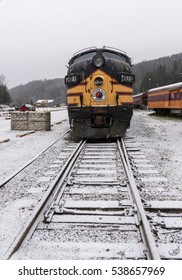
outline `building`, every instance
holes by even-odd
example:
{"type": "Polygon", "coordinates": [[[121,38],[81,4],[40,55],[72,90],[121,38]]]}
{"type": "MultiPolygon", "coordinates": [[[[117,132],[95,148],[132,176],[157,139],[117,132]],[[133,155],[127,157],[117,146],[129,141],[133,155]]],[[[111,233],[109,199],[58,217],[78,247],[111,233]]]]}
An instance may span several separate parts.
{"type": "Polygon", "coordinates": [[[34,106],[30,104],[26,104],[22,105],[23,106],[19,109],[22,111],[35,111],[35,106],[34,106]]]}
{"type": "Polygon", "coordinates": [[[39,107],[54,107],[55,105],[54,100],[49,100],[43,99],[45,100],[37,100],[36,102],[36,106],[39,107]]]}

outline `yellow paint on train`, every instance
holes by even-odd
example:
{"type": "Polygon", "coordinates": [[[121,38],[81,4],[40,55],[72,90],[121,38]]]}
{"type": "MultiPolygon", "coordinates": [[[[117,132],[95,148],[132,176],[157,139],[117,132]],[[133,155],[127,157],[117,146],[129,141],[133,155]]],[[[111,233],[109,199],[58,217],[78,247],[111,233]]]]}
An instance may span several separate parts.
{"type": "Polygon", "coordinates": [[[171,100],[167,101],[158,101],[148,102],[148,107],[152,109],[154,108],[158,108],[171,109],[182,108],[182,100],[171,100]]]}
{"type": "Polygon", "coordinates": [[[82,105],[83,107],[90,106],[112,106],[123,105],[126,103],[131,103],[132,105],[133,99],[133,90],[131,87],[125,86],[119,83],[118,82],[103,71],[99,69],[96,70],[96,71],[92,73],[89,77],[83,80],[79,85],[72,87],[68,89],[67,94],[68,105],[73,104],[77,106],[81,106],[81,100],[80,96],[83,96],[82,101],[82,105]],[[105,98],[101,101],[96,101],[93,97],[94,91],[98,89],[98,88],[104,91],[105,93],[105,98]],[[99,77],[103,79],[103,84],[99,86],[95,85],[94,81],[98,77],[99,77]],[[118,95],[118,98],[116,98],[116,95],[118,95]]]}

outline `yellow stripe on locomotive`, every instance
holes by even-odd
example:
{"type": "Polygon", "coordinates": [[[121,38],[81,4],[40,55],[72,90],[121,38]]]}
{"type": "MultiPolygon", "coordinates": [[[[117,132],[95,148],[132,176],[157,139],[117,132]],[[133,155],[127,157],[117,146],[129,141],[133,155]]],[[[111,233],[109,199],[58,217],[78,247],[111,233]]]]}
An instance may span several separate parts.
{"type": "Polygon", "coordinates": [[[123,85],[119,83],[114,79],[112,78],[107,74],[102,71],[103,70],[98,69],[93,73],[86,79],[84,80],[78,85],[71,88],[67,91],[68,96],[67,101],[68,99],[68,106],[73,104],[77,106],[118,106],[126,104],[124,103],[131,104],[133,103],[133,92],[132,88],[123,85]],[[104,99],[100,98],[101,100],[100,102],[96,95],[97,92],[93,92],[98,89],[102,89],[101,93],[104,99]],[[100,77],[103,81],[102,85],[99,86],[95,85],[94,81],[100,77]],[[82,104],[81,102],[81,96],[83,96],[82,104]]]}

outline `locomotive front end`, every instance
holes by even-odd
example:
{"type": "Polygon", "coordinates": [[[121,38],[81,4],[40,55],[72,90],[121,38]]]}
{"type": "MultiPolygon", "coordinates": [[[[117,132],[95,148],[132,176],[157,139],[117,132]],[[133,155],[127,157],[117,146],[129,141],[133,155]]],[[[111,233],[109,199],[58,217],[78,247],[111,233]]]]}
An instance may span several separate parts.
{"type": "Polygon", "coordinates": [[[70,125],[75,135],[84,138],[108,138],[123,137],[130,124],[132,113],[133,94],[132,85],[134,82],[130,60],[125,53],[108,48],[96,49],[91,48],[91,49],[83,51],[74,55],[69,64],[68,74],[65,78],[65,83],[68,89],[67,90],[68,112],[70,125]]]}

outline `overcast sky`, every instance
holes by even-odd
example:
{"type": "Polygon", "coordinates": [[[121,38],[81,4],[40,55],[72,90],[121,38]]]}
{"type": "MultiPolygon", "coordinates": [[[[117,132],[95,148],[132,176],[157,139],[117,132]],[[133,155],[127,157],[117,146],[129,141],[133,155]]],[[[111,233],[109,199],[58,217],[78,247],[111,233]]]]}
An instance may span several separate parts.
{"type": "Polygon", "coordinates": [[[48,79],[64,77],[66,74],[66,66],[73,53],[83,48],[94,46],[101,47],[104,45],[118,48],[127,52],[129,56],[133,58],[134,63],[174,54],[182,52],[182,0],[0,0],[0,75],[5,74],[9,88],[34,80],[41,79],[48,79]]]}

